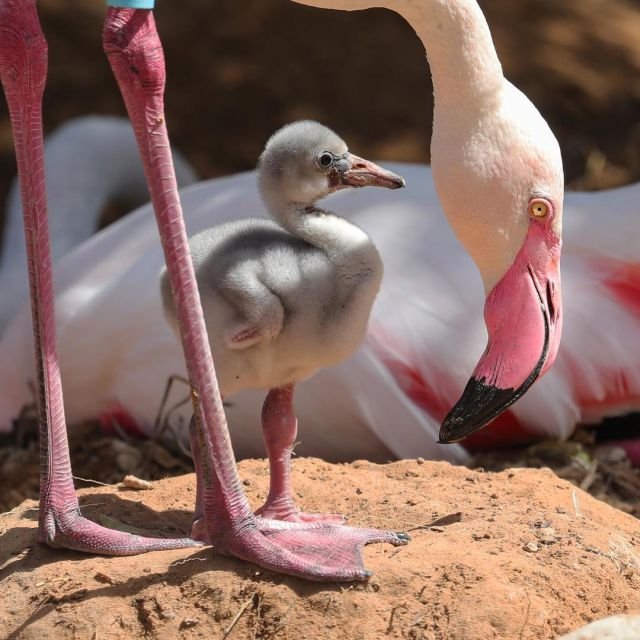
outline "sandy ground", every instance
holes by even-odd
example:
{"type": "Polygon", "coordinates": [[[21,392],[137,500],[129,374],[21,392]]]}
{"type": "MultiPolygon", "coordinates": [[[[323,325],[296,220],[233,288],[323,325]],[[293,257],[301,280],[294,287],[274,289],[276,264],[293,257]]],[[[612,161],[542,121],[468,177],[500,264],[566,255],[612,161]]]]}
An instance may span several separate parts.
{"type": "MultiPolygon", "coordinates": [[[[264,571],[249,564],[216,555],[213,549],[172,551],[127,558],[110,559],[48,549],[35,543],[35,502],[28,501],[0,519],[1,627],[7,640],[53,638],[81,640],[147,638],[228,638],[351,639],[386,638],[483,640],[490,638],[529,640],[551,638],[606,615],[640,608],[640,536],[636,519],[596,500],[548,470],[512,469],[498,474],[479,472],[435,462],[405,461],[383,466],[361,461],[348,465],[331,465],[315,459],[296,460],[294,482],[296,497],[306,511],[337,510],[349,515],[351,523],[409,531],[413,539],[407,547],[372,546],[365,549],[366,564],[376,575],[365,585],[314,584],[264,571]]],[[[139,492],[106,488],[82,490],[81,499],[85,512],[95,518],[107,512],[111,522],[174,534],[187,530],[193,499],[193,474],[156,482],[152,491],[139,492]]],[[[264,461],[246,461],[239,466],[252,505],[258,506],[266,494],[268,475],[264,461]]]]}

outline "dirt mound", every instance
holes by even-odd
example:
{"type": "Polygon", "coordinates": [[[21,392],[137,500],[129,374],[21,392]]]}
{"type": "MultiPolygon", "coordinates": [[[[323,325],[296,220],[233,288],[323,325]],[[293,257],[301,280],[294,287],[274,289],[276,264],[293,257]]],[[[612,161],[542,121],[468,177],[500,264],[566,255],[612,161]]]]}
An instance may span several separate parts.
{"type": "MultiPolygon", "coordinates": [[[[404,548],[375,545],[365,549],[367,567],[376,573],[367,585],[315,584],[270,573],[236,560],[217,556],[211,549],[174,551],[127,558],[110,559],[48,549],[35,543],[36,503],[28,501],[0,519],[0,588],[3,604],[0,621],[8,639],[56,638],[67,639],[196,638],[390,638],[483,640],[487,638],[522,639],[553,638],[601,617],[640,608],[640,537],[636,519],[596,500],[548,470],[518,469],[493,474],[433,462],[405,461],[386,465],[358,462],[348,465],[332,465],[309,458],[294,463],[294,484],[300,504],[307,510],[340,510],[354,523],[411,531],[412,542],[404,548]]],[[[101,511],[116,523],[174,534],[187,529],[193,502],[193,475],[155,482],[153,491],[137,492],[108,487],[80,491],[84,512],[96,519],[101,511]]],[[[268,471],[265,461],[245,461],[239,466],[251,502],[257,507],[266,494],[268,471]]]]}

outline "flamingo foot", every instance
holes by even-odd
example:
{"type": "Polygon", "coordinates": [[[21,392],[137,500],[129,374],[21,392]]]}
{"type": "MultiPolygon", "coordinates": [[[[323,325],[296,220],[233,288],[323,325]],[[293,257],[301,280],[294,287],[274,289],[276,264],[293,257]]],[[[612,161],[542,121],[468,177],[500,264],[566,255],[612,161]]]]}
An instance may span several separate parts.
{"type": "Polygon", "coordinates": [[[259,518],[247,521],[242,525],[236,524],[223,534],[218,528],[214,539],[208,539],[219,553],[248,561],[266,569],[315,581],[364,581],[372,575],[364,566],[361,549],[366,545],[376,543],[387,543],[397,546],[406,545],[410,539],[407,534],[369,528],[361,528],[321,523],[301,523],[259,518]]]}
{"type": "Polygon", "coordinates": [[[278,499],[272,499],[268,497],[264,505],[255,511],[255,515],[265,519],[277,520],[290,522],[309,523],[344,524],[346,519],[343,515],[334,513],[309,513],[300,511],[300,510],[289,496],[285,496],[278,499]]]}
{"type": "Polygon", "coordinates": [[[76,503],[71,505],[71,509],[61,510],[55,510],[50,508],[41,514],[38,532],[38,541],[55,548],[63,548],[88,553],[112,556],[126,556],[153,551],[186,548],[202,546],[201,542],[188,538],[151,538],[106,528],[82,516],[76,503]]]}

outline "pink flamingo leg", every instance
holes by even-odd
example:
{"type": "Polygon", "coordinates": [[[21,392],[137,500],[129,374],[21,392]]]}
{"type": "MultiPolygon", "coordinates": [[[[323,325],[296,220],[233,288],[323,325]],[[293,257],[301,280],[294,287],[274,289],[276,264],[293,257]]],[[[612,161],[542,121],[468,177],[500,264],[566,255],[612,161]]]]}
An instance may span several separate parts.
{"type": "Polygon", "coordinates": [[[361,546],[373,542],[406,543],[407,536],[390,532],[320,524],[305,524],[256,519],[241,488],[215,374],[177,190],[164,115],[165,68],[162,49],[151,10],[110,8],[105,22],[104,47],[121,90],[139,145],[155,210],[173,294],[176,301],[180,329],[194,401],[194,459],[199,477],[197,515],[203,514],[194,524],[194,533],[215,545],[217,551],[253,562],[267,569],[315,580],[354,580],[367,578],[361,555],[361,546]]]}
{"type": "Polygon", "coordinates": [[[54,301],[46,202],[41,109],[47,64],[47,45],[40,28],[34,0],[0,0],[0,76],[7,100],[13,130],[23,208],[29,275],[38,385],[38,407],[40,430],[40,501],[38,539],[52,546],[111,555],[125,555],[154,550],[192,546],[197,543],[188,539],[175,540],[146,538],[104,528],[81,516],[73,483],[67,438],[55,332],[54,301]]]}
{"type": "Polygon", "coordinates": [[[290,461],[297,432],[297,421],[294,411],[293,402],[294,384],[270,390],[264,402],[262,413],[263,433],[270,466],[270,484],[269,493],[264,504],[255,514],[267,518],[297,522],[319,522],[340,523],[344,522],[344,517],[338,514],[313,514],[301,512],[293,501],[291,486],[290,461]]]}
{"type": "Polygon", "coordinates": [[[203,433],[203,428],[201,420],[202,414],[194,397],[194,413],[191,419],[189,427],[189,433],[191,449],[195,468],[196,480],[196,489],[195,508],[192,520],[192,524],[191,535],[193,539],[200,540],[207,540],[208,536],[204,516],[203,502],[204,490],[204,476],[205,470],[202,465],[201,456],[194,454],[199,448],[207,445],[200,440],[203,433]]]}

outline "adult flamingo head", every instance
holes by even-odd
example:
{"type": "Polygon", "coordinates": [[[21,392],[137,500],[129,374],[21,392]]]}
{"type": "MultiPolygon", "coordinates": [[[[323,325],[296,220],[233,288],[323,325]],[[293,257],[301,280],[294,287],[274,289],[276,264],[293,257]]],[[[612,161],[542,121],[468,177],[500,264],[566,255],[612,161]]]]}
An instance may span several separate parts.
{"type": "Polygon", "coordinates": [[[410,23],[424,44],[431,69],[434,88],[434,116],[431,155],[434,182],[445,213],[455,233],[479,269],[486,295],[484,315],[488,333],[488,343],[460,399],[443,421],[439,442],[455,442],[479,430],[525,393],[535,380],[553,364],[559,344],[562,321],[559,262],[561,245],[563,178],[561,155],[555,137],[533,104],[504,78],[485,18],[475,0],[398,0],[392,3],[379,0],[294,0],[311,6],[347,10],[384,7],[397,11],[410,23]]]}
{"type": "MultiPolygon", "coordinates": [[[[495,129],[502,145],[511,137],[504,149],[493,148],[490,140],[478,141],[487,148],[473,157],[463,158],[465,152],[440,150],[434,157],[434,177],[443,206],[458,237],[479,268],[486,294],[484,317],[488,333],[487,345],[460,399],[442,422],[440,442],[454,442],[480,429],[520,397],[553,364],[559,345],[562,322],[560,279],[561,224],[563,184],[560,156],[555,140],[546,127],[533,136],[523,136],[521,129],[504,130],[504,122],[495,129]],[[459,164],[442,162],[443,158],[458,156],[459,164]]],[[[529,128],[538,116],[540,125],[545,123],[527,101],[520,113],[529,128]]],[[[517,98],[516,90],[511,87],[506,92],[517,98]]]]}

